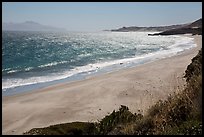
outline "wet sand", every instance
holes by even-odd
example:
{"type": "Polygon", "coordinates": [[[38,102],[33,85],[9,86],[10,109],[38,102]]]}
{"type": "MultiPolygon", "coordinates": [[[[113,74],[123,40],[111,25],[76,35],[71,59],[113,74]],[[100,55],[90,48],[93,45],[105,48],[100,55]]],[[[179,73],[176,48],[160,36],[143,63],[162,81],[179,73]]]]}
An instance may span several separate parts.
{"type": "Polygon", "coordinates": [[[43,127],[55,124],[79,121],[87,121],[91,122],[99,120],[114,110],[119,109],[120,105],[125,105],[129,107],[130,111],[134,113],[140,110],[145,113],[147,109],[160,99],[166,99],[168,95],[178,91],[184,87],[180,86],[185,84],[184,73],[192,58],[197,55],[202,46],[202,36],[196,36],[193,36],[195,41],[198,46],[182,53],[182,54],[148,63],[139,66],[118,71],[87,78],[87,79],[70,83],[63,83],[48,87],[35,91],[9,96],[2,97],[2,134],[20,134],[31,129],[32,128],[43,127]]]}

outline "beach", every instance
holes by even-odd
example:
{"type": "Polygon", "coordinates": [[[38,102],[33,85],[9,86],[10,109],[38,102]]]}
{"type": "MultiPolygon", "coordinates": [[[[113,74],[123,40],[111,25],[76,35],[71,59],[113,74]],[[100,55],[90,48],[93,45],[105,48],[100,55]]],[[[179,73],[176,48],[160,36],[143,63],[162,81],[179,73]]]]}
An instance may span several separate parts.
{"type": "Polygon", "coordinates": [[[162,59],[135,67],[121,70],[118,71],[87,78],[85,80],[68,83],[63,83],[26,93],[19,94],[11,96],[6,96],[2,97],[2,134],[20,134],[33,128],[45,127],[50,125],[71,122],[78,121],[87,122],[85,121],[96,122],[114,110],[119,109],[120,105],[128,106],[131,112],[137,113],[139,109],[144,115],[148,108],[161,99],[166,99],[169,95],[179,91],[184,87],[180,86],[185,84],[184,73],[192,58],[197,55],[202,46],[202,36],[195,35],[187,37],[193,37],[197,47],[187,50],[181,54],[171,57],[162,59]]]}

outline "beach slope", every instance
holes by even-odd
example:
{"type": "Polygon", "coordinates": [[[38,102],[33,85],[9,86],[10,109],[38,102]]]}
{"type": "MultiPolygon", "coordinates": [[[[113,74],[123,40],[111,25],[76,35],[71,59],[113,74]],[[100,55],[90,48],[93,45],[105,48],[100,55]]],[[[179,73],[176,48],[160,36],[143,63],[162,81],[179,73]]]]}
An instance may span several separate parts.
{"type": "Polygon", "coordinates": [[[198,46],[179,55],[159,60],[136,67],[122,70],[98,76],[88,78],[85,80],[68,83],[64,83],[52,86],[36,91],[10,96],[2,97],[2,130],[3,134],[20,134],[31,129],[32,128],[43,127],[55,124],[79,121],[87,121],[91,122],[99,120],[114,110],[116,110],[122,105],[128,106],[131,112],[136,112],[140,109],[144,114],[147,109],[160,99],[166,99],[170,93],[171,94],[179,89],[184,88],[180,85],[185,85],[185,79],[183,79],[184,73],[187,67],[191,63],[191,59],[198,53],[202,46],[202,36],[195,35],[194,38],[195,42],[198,46]]]}

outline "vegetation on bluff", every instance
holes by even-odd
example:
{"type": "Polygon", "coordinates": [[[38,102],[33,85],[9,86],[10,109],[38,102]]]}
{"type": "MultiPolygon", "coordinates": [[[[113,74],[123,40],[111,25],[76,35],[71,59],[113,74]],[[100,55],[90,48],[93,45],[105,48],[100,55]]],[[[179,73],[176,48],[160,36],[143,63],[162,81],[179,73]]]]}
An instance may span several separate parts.
{"type": "Polygon", "coordinates": [[[202,50],[200,50],[198,54],[193,58],[191,64],[187,68],[185,72],[185,76],[187,84],[185,89],[176,94],[172,95],[166,100],[160,100],[153,106],[149,109],[147,115],[143,115],[139,113],[132,114],[126,106],[121,105],[121,108],[117,111],[114,110],[111,114],[106,116],[100,121],[95,123],[85,122],[77,122],[62,124],[55,125],[43,128],[35,128],[23,134],[52,135],[66,135],[64,134],[73,135],[135,135],[202,135],[202,50]]]}

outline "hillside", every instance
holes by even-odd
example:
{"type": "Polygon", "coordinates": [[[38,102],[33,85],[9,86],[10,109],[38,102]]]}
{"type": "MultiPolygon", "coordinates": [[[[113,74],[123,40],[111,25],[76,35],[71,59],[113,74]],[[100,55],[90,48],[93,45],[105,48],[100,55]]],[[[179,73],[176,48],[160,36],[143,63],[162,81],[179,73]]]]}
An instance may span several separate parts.
{"type": "Polygon", "coordinates": [[[124,27],[117,29],[112,29],[111,31],[120,32],[124,32],[139,31],[143,31],[141,32],[146,31],[154,31],[152,32],[159,31],[164,31],[166,30],[179,28],[190,24],[179,24],[181,25],[177,25],[163,26],[148,27],[139,27],[135,26],[129,27],[124,27]]]}
{"type": "Polygon", "coordinates": [[[180,26],[182,27],[167,30],[160,33],[150,34],[148,35],[169,35],[184,34],[189,34],[189,33],[193,35],[199,34],[197,35],[202,35],[202,18],[190,24],[185,26],[180,26]]]}

